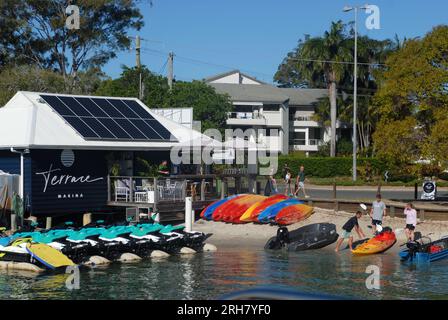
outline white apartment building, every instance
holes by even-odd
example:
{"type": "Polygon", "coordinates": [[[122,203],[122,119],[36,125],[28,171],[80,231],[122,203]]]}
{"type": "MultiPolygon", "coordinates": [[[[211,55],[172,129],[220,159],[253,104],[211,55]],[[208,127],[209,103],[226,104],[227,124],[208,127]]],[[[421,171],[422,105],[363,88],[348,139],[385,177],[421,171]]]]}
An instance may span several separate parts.
{"type": "Polygon", "coordinates": [[[274,149],[283,154],[293,151],[316,152],[320,144],[329,140],[328,129],[312,119],[315,112],[315,105],[319,99],[327,96],[327,89],[310,89],[278,88],[260,81],[236,70],[204,79],[206,83],[215,88],[218,93],[229,94],[235,110],[229,114],[227,125],[232,128],[249,129],[255,129],[256,136],[249,139],[270,148],[274,149]]]}

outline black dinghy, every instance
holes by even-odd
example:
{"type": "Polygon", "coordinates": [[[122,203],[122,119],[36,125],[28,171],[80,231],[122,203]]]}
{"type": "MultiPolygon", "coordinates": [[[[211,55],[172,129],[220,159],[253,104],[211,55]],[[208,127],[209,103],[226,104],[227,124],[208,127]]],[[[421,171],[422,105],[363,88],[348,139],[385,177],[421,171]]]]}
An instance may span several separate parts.
{"type": "Polygon", "coordinates": [[[314,223],[289,232],[286,227],[282,227],[277,230],[277,236],[270,238],[266,244],[264,249],[277,250],[285,248],[289,251],[300,251],[318,249],[325,247],[335,242],[339,236],[336,230],[336,225],[329,223],[314,223]]]}

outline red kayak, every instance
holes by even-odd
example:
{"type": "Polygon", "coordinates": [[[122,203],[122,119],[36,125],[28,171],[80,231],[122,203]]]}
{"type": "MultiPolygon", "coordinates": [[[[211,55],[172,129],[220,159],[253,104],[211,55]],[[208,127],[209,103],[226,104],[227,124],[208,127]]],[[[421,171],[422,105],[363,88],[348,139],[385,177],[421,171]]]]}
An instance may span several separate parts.
{"type": "Polygon", "coordinates": [[[248,208],[266,199],[266,196],[256,195],[251,195],[237,201],[232,205],[227,208],[222,217],[222,221],[230,223],[244,223],[244,221],[241,221],[240,218],[248,208]]]}
{"type": "Polygon", "coordinates": [[[306,219],[314,212],[314,208],[310,206],[303,204],[295,204],[282,208],[279,212],[275,217],[275,222],[280,225],[288,225],[292,224],[297,223],[306,219]]]}
{"type": "Polygon", "coordinates": [[[212,219],[215,221],[221,221],[225,213],[229,207],[235,204],[235,202],[245,198],[246,197],[251,196],[247,194],[242,194],[240,195],[239,195],[234,198],[227,201],[221,205],[217,207],[214,211],[212,215],[212,219]]]}

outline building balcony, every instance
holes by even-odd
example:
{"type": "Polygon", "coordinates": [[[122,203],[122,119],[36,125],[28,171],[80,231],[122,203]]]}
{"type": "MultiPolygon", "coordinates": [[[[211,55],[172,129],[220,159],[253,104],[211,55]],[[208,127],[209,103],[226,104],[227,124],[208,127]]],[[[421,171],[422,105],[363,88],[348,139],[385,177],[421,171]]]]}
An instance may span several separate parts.
{"type": "Polygon", "coordinates": [[[308,151],[314,152],[318,151],[319,146],[323,144],[323,140],[317,139],[307,139],[309,140],[303,139],[295,139],[290,142],[290,151],[303,151],[310,152],[308,151]]]}
{"type": "Polygon", "coordinates": [[[229,112],[228,115],[227,124],[229,125],[242,126],[262,126],[266,125],[266,120],[263,115],[257,112],[229,112]]]}
{"type": "Polygon", "coordinates": [[[314,121],[312,116],[298,116],[290,118],[290,122],[293,128],[294,127],[311,127],[315,128],[320,127],[322,126],[316,121],[314,121]]]}

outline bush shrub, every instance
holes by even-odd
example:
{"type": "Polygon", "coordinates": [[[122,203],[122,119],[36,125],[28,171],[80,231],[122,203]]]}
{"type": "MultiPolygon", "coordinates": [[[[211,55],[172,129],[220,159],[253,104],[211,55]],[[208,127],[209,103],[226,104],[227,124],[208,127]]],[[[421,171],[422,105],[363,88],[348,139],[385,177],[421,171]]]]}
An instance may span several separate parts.
{"type": "Polygon", "coordinates": [[[443,180],[448,181],[448,172],[443,172],[439,174],[438,177],[443,180]]]}
{"type": "MultiPolygon", "coordinates": [[[[309,176],[313,176],[323,178],[341,176],[348,176],[352,175],[352,157],[338,157],[334,158],[326,157],[312,157],[306,158],[289,155],[287,156],[279,156],[278,170],[276,176],[281,178],[283,168],[286,162],[294,175],[296,175],[301,165],[304,165],[306,174],[309,176]]],[[[369,162],[373,172],[381,174],[387,169],[385,163],[375,158],[361,158],[357,160],[359,166],[364,166],[369,162]]]]}

